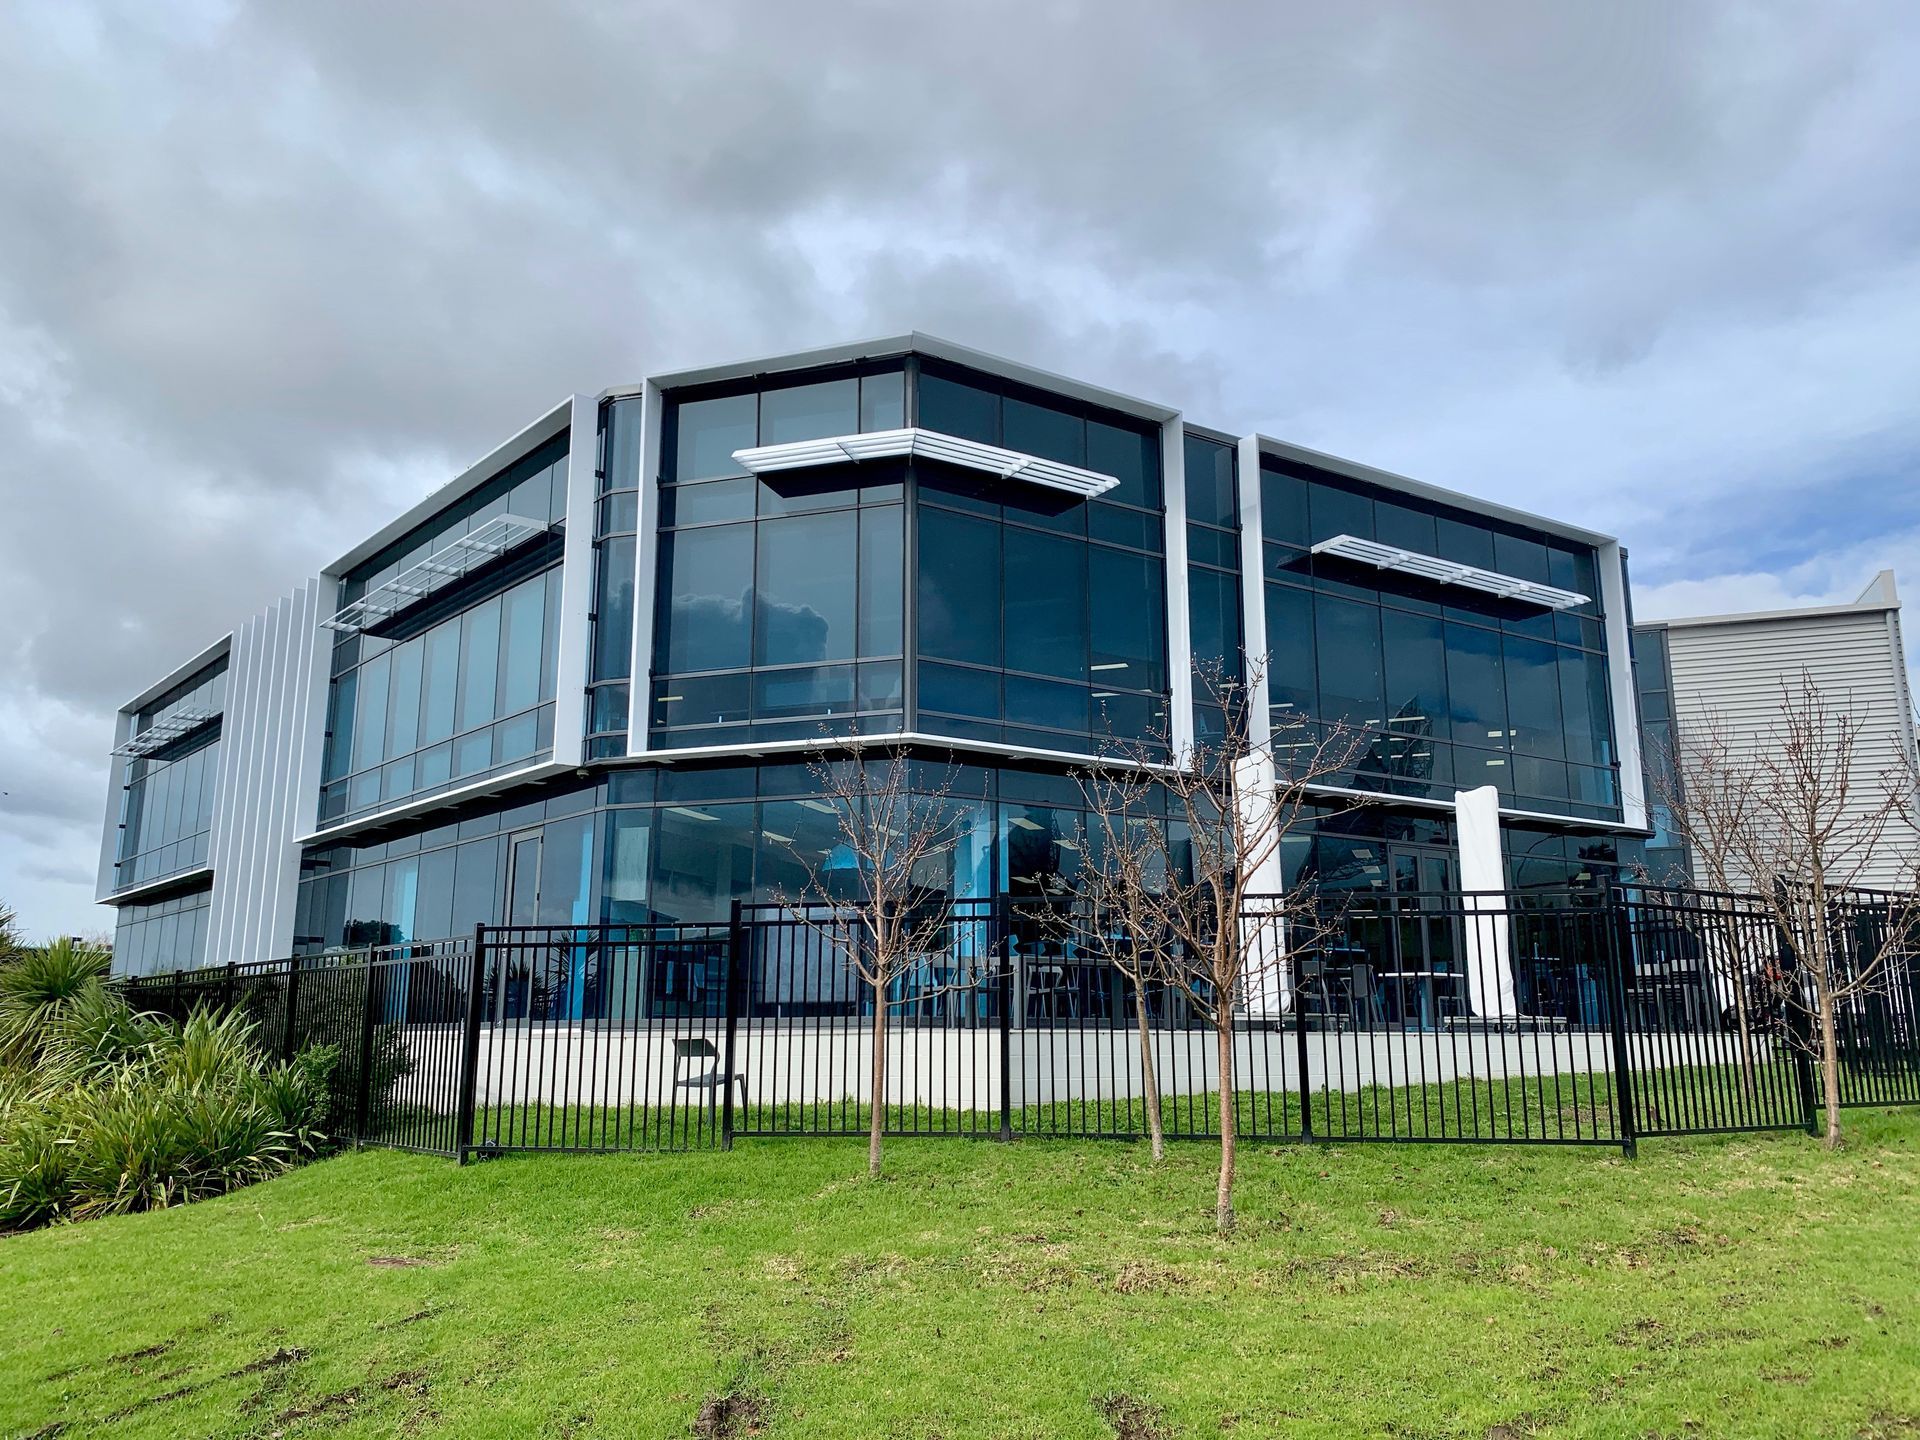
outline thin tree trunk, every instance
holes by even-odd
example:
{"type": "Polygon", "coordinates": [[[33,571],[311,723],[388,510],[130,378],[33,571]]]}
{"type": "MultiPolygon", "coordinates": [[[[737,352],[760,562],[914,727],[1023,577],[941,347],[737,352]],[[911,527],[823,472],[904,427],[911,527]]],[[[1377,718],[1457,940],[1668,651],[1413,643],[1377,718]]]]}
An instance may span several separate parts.
{"type": "Polygon", "coordinates": [[[1750,1100],[1756,1094],[1756,1066],[1751,1025],[1745,990],[1745,976],[1740,976],[1735,981],[1736,1008],[1743,1086],[1744,1093],[1750,1100]]]}
{"type": "Polygon", "coordinates": [[[1139,1040],[1143,1078],[1143,1094],[1150,1137],[1152,1159],[1157,1162],[1164,1158],[1164,1135],[1159,1092],[1151,1038],[1150,1016],[1143,983],[1137,980],[1134,985],[1136,1022],[1139,1040]]]}
{"type": "Polygon", "coordinates": [[[1218,1084],[1221,1157],[1216,1202],[1216,1230],[1223,1235],[1230,1233],[1235,1225],[1233,1198],[1237,1156],[1237,1138],[1235,1126],[1235,1085],[1233,1068],[1232,1023],[1231,1009],[1223,1006],[1223,1014],[1216,1016],[1215,1022],[1219,1061],[1219,1080],[1218,1084]]]}
{"type": "MultiPolygon", "coordinates": [[[[872,1044],[869,1151],[869,1177],[876,1179],[881,1175],[885,1115],[887,1002],[885,981],[882,977],[874,983],[874,1015],[872,1029],[872,1044]]],[[[880,973],[884,978],[884,967],[880,967],[880,973]]]]}
{"type": "Polygon", "coordinates": [[[1825,1145],[1830,1151],[1841,1147],[1839,1061],[1835,1007],[1830,987],[1822,983],[1820,987],[1818,1011],[1819,1015],[1823,1103],[1825,1110],[1825,1145]]]}

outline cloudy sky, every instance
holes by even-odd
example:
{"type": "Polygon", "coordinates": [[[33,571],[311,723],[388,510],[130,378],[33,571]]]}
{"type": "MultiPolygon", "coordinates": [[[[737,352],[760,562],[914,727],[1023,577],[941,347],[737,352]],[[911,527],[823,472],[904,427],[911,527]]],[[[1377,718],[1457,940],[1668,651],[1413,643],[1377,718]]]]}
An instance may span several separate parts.
{"type": "Polygon", "coordinates": [[[1275,4],[1173,6],[1106,0],[947,4],[223,4],[0,0],[0,893],[36,933],[107,929],[91,898],[113,707],[557,400],[662,369],[918,328],[1173,404],[1207,424],[1266,432],[1620,534],[1631,547],[1641,616],[1850,599],[1887,564],[1920,596],[1920,8],[1889,3],[1275,4]]]}

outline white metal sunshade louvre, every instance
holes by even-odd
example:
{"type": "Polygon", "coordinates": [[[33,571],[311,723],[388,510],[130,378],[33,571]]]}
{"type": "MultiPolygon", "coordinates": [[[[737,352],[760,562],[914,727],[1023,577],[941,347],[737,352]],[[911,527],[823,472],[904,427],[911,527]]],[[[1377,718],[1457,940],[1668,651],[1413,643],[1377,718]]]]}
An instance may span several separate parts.
{"type": "Polygon", "coordinates": [[[1312,554],[1332,554],[1359,564],[1408,573],[1440,583],[1463,586],[1506,599],[1515,600],[1554,610],[1569,609],[1589,602],[1589,596],[1350,535],[1343,534],[1313,544],[1312,554]]]}
{"type": "Polygon", "coordinates": [[[493,518],[466,535],[456,539],[320,622],[323,627],[346,633],[360,633],[388,619],[548,530],[547,522],[521,516],[507,515],[493,518]]]}
{"type": "Polygon", "coordinates": [[[899,429],[777,444],[736,450],[732,457],[753,475],[855,461],[913,456],[937,460],[1009,479],[1017,479],[1087,498],[1097,496],[1119,485],[1118,477],[939,432],[912,427],[899,429]]]}
{"type": "Polygon", "coordinates": [[[216,717],[217,712],[194,710],[182,710],[161,718],[147,729],[131,737],[111,753],[116,756],[131,759],[145,758],[199,728],[216,717]]]}

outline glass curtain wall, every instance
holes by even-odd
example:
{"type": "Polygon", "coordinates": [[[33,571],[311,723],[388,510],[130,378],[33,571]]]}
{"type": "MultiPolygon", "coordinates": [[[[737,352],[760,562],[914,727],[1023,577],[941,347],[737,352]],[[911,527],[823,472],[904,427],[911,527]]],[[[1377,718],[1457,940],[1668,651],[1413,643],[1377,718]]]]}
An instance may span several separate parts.
{"type": "Polygon", "coordinates": [[[1187,522],[1189,622],[1193,658],[1196,735],[1219,736],[1225,724],[1225,712],[1214,693],[1216,688],[1244,682],[1242,605],[1237,460],[1235,446],[1190,432],[1183,441],[1187,522]]]}
{"type": "Polygon", "coordinates": [[[1677,792],[1679,782],[1675,762],[1676,727],[1673,713],[1671,675],[1666,626],[1637,626],[1631,631],[1636,689],[1643,743],[1643,764],[1649,778],[1649,819],[1655,834],[1646,844],[1646,870],[1655,884],[1686,883],[1691,874],[1690,851],[1674,827],[1674,816],[1666,798],[1677,792]]]}
{"type": "Polygon", "coordinates": [[[1275,723],[1345,721],[1373,737],[1347,783],[1387,793],[1448,798],[1454,789],[1495,784],[1507,806],[1596,819],[1621,818],[1604,629],[1597,597],[1571,611],[1549,611],[1309,552],[1316,541],[1350,534],[1598,597],[1596,554],[1590,547],[1269,458],[1261,474],[1270,702],[1275,723]]]}
{"type": "Polygon", "coordinates": [[[174,740],[146,756],[121,760],[122,795],[114,880],[116,890],[205,866],[214,804],[228,663],[223,658],[140,710],[130,733],[135,737],[163,723],[187,726],[174,740]]]}
{"type": "MultiPolygon", "coordinates": [[[[469,935],[477,924],[507,923],[510,887],[528,924],[724,922],[731,900],[786,903],[829,889],[858,890],[858,873],[834,815],[804,763],[752,767],[616,771],[583,787],[369,844],[315,847],[304,858],[296,926],[301,952],[469,935]],[[515,851],[536,879],[508,884],[515,851]]],[[[927,791],[945,793],[958,843],[915,877],[926,896],[961,900],[1072,894],[1098,826],[1082,809],[1078,786],[1067,777],[1014,768],[951,767],[929,762],[924,770],[927,791]]]]}
{"type": "Polygon", "coordinates": [[[523,766],[551,751],[561,577],[559,528],[565,515],[566,437],[561,436],[348,578],[342,604],[502,514],[547,521],[548,531],[370,631],[338,637],[334,646],[321,805],[321,822],[352,816],[523,766]]]}
{"type": "Polygon", "coordinates": [[[915,465],[916,584],[915,730],[1081,754],[1164,736],[1167,700],[1162,477],[1157,426],[922,361],[918,383],[918,423],[924,427],[1117,476],[1120,485],[1094,500],[932,463],[915,465]]]}
{"type": "Polygon", "coordinates": [[[895,361],[798,383],[669,401],[665,425],[649,733],[655,749],[817,737],[824,733],[899,731],[903,712],[904,464],[880,463],[802,470],[753,478],[731,458],[735,449],[833,435],[901,428],[905,415],[905,362],[895,361]]]}
{"type": "Polygon", "coordinates": [[[211,889],[204,888],[149,903],[125,905],[117,909],[112,968],[115,975],[134,976],[198,968],[204,963],[211,889]]]}
{"type": "Polygon", "coordinates": [[[644,400],[636,396],[610,402],[601,410],[599,438],[601,461],[596,509],[595,586],[591,672],[587,712],[587,751],[589,758],[604,758],[626,754],[635,614],[636,553],[644,400]]]}

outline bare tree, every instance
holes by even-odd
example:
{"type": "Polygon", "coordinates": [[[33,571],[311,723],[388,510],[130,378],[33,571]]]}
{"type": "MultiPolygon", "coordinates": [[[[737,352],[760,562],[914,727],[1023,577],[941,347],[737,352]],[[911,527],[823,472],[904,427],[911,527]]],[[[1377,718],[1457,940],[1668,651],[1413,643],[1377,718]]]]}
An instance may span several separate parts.
{"type": "Polygon", "coordinates": [[[1201,666],[1195,678],[1200,708],[1213,719],[1193,741],[1175,749],[1135,743],[1113,746],[1116,754],[1089,783],[1104,836],[1135,836],[1144,850],[1106,873],[1128,891],[1125,904],[1139,933],[1150,940],[1138,962],[1158,982],[1177,987],[1215,1032],[1221,1154],[1214,1218],[1221,1234],[1233,1229],[1237,1156],[1234,1018],[1251,993],[1275,980],[1288,952],[1313,948],[1331,920],[1311,884],[1285,884],[1282,858],[1286,837],[1312,827],[1327,814],[1367,803],[1363,798],[1330,794],[1327,787],[1345,784],[1379,736],[1350,726],[1299,719],[1276,721],[1270,741],[1258,739],[1250,702],[1259,691],[1259,664],[1250,663],[1246,681],[1217,666],[1201,666]],[[1128,817],[1146,812],[1151,789],[1164,796],[1166,825],[1132,827],[1128,817]]]}
{"type": "MultiPolygon", "coordinates": [[[[1756,1004],[1763,1015],[1773,1009],[1766,976],[1773,959],[1769,935],[1746,922],[1749,899],[1741,893],[1750,881],[1736,866],[1735,857],[1743,847],[1738,838],[1760,822],[1759,789],[1742,763],[1724,724],[1719,716],[1706,716],[1682,729],[1669,745],[1650,744],[1646,772],[1654,801],[1668,812],[1674,833],[1689,848],[1696,882],[1705,888],[1699,903],[1708,916],[1699,933],[1703,959],[1719,980],[1736,1033],[1743,1090],[1752,1096],[1757,1084],[1756,1004]]],[[[1655,884],[1667,884],[1673,877],[1652,877],[1655,884]]]]}
{"type": "Polygon", "coordinates": [[[796,892],[773,897],[811,932],[826,953],[841,955],[868,991],[872,1008],[868,1174],[880,1176],[885,1125],[890,1001],[894,991],[926,956],[944,947],[952,919],[943,884],[936,887],[934,871],[945,869],[959,839],[961,810],[952,793],[958,771],[953,765],[931,774],[903,748],[889,745],[835,757],[822,750],[808,763],[823,806],[830,808],[847,866],[826,871],[812,858],[795,854],[808,878],[796,892]]]}
{"type": "Polygon", "coordinates": [[[1914,794],[1911,757],[1875,773],[1863,742],[1872,716],[1848,704],[1834,705],[1803,668],[1797,679],[1782,681],[1777,711],[1761,735],[1731,738],[1712,721],[1694,723],[1700,738],[1683,737],[1677,749],[1677,784],[1667,801],[1704,874],[1716,887],[1749,889],[1766,906],[1795,963],[1796,976],[1783,978],[1787,1001],[1811,1011],[1811,1045],[1821,1072],[1826,1144],[1840,1145],[1840,1030],[1844,1018],[1889,989],[1890,976],[1912,960],[1917,901],[1910,888],[1873,897],[1870,924],[1848,924],[1870,913],[1853,893],[1884,869],[1887,847],[1912,820],[1914,794]]]}
{"type": "Polygon", "coordinates": [[[1093,817],[1087,844],[1088,862],[1079,882],[1086,913],[1083,939],[1092,953],[1123,976],[1131,989],[1142,1076],[1142,1092],[1152,1156],[1156,1163],[1165,1157],[1165,1133],[1156,1062],[1150,992],[1161,980],[1167,943],[1157,908],[1148,898],[1165,895],[1168,858],[1163,822],[1148,811],[1153,772],[1137,767],[1103,767],[1079,777],[1085,805],[1093,817]]]}

